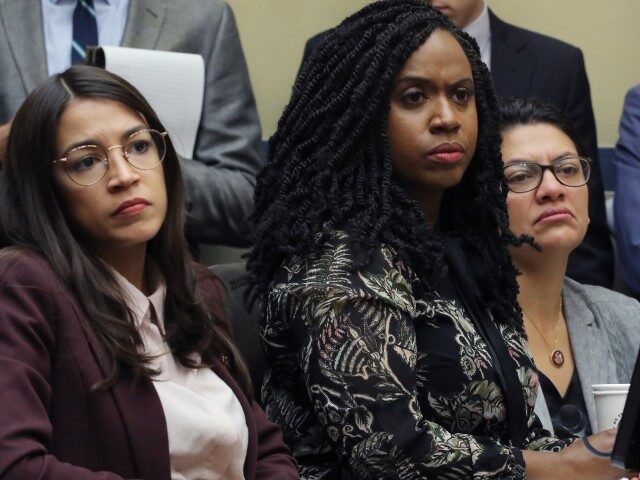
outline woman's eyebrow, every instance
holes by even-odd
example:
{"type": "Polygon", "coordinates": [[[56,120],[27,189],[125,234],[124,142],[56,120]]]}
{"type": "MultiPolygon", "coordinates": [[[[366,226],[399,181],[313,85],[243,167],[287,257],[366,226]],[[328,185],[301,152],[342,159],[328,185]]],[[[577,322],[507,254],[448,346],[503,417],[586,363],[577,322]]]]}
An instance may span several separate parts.
{"type": "Polygon", "coordinates": [[[538,163],[530,159],[518,158],[512,158],[508,160],[504,160],[503,165],[504,167],[509,166],[515,164],[531,164],[538,163]]]}
{"type": "MultiPolygon", "coordinates": [[[[67,147],[63,152],[63,156],[72,150],[76,148],[89,145],[103,147],[99,141],[93,138],[88,138],[80,141],[75,142],[67,147]]],[[[128,129],[120,136],[121,140],[125,139],[131,135],[141,130],[148,129],[148,126],[142,124],[135,126],[128,129]]]]}
{"type": "MultiPolygon", "coordinates": [[[[520,163],[534,163],[544,165],[544,163],[537,162],[531,159],[516,158],[512,158],[504,161],[504,166],[520,163]]],[[[577,157],[576,153],[569,151],[567,151],[560,154],[553,159],[549,164],[568,158],[577,157]]]]}
{"type": "Polygon", "coordinates": [[[552,162],[558,161],[569,157],[577,157],[580,156],[575,153],[576,152],[567,151],[558,155],[552,162]]]}
{"type": "Polygon", "coordinates": [[[145,130],[150,128],[149,127],[145,125],[141,124],[136,126],[135,126],[125,131],[121,136],[122,140],[137,132],[141,130],[145,130]]]}
{"type": "MultiPolygon", "coordinates": [[[[402,86],[404,84],[416,84],[420,85],[429,86],[433,84],[433,83],[429,78],[415,75],[406,75],[396,80],[394,87],[402,86]]],[[[469,77],[464,77],[452,83],[452,87],[463,86],[463,85],[473,87],[473,79],[469,77]]]]}
{"type": "Polygon", "coordinates": [[[99,144],[98,140],[92,138],[88,138],[74,143],[66,147],[63,152],[63,156],[67,154],[72,150],[76,148],[90,145],[93,146],[99,146],[99,144]]]}

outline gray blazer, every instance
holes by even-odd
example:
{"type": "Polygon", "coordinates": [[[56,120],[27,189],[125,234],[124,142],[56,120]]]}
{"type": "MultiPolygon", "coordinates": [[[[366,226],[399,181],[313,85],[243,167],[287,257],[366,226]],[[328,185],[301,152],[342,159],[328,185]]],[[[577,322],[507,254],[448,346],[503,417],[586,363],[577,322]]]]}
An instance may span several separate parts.
{"type": "MultiPolygon", "coordinates": [[[[131,0],[122,45],[127,47],[195,53],[204,56],[206,76],[203,111],[196,142],[194,158],[180,158],[187,191],[188,229],[191,237],[201,242],[248,246],[251,229],[246,220],[251,210],[256,175],[262,166],[259,153],[260,127],[248,73],[233,13],[223,0],[131,0]]],[[[29,93],[48,77],[41,5],[41,0],[0,0],[0,124],[10,120],[29,93]]]]}
{"type": "MultiPolygon", "coordinates": [[[[562,294],[565,315],[573,354],[592,431],[597,432],[595,406],[591,385],[607,383],[628,383],[632,375],[640,342],[640,303],[634,299],[602,287],[583,285],[566,277],[562,294]]],[[[535,410],[544,427],[552,431],[550,416],[543,394],[539,392],[535,410]]]]}

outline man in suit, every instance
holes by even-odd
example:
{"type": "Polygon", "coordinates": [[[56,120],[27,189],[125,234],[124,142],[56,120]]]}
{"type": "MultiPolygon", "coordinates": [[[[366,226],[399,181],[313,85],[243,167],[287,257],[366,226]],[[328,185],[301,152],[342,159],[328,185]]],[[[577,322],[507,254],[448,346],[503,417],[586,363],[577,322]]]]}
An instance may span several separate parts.
{"type": "MultiPolygon", "coordinates": [[[[235,21],[230,7],[223,0],[94,0],[99,38],[101,44],[201,54],[205,62],[205,88],[203,110],[196,141],[193,158],[180,158],[187,194],[187,227],[190,238],[200,242],[244,246],[249,244],[251,229],[246,219],[251,212],[255,177],[262,165],[259,152],[260,128],[254,99],[235,21]]],[[[0,0],[0,125],[0,163],[5,150],[10,121],[27,94],[50,75],[69,67],[71,48],[64,49],[62,61],[56,47],[70,39],[72,14],[76,4],[76,0],[0,0]]]]}
{"type": "Polygon", "coordinates": [[[617,183],[614,206],[614,213],[616,236],[620,261],[624,277],[632,292],[636,297],[640,297],[640,223],[637,218],[640,210],[640,84],[629,90],[625,98],[624,105],[619,127],[619,139],[616,145],[614,160],[617,183]]]}
{"type": "MultiPolygon", "coordinates": [[[[426,0],[453,21],[452,22],[475,38],[481,51],[482,59],[491,71],[496,91],[499,97],[515,96],[534,97],[551,102],[569,117],[583,143],[584,154],[593,160],[589,185],[589,212],[591,221],[584,241],[571,255],[567,272],[570,277],[582,283],[611,287],[613,280],[613,251],[607,225],[603,190],[598,158],[595,122],[590,96],[590,91],[583,56],[579,49],[561,41],[511,25],[500,20],[486,5],[483,0],[426,0]]],[[[322,32],[309,40],[305,47],[303,63],[327,33],[322,32]]]]}

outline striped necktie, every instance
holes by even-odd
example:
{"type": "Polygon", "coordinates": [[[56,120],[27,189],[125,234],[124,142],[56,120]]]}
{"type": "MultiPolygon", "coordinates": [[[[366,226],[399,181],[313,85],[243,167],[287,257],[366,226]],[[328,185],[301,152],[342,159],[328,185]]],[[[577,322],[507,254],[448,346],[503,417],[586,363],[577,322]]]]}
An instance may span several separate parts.
{"type": "Polygon", "coordinates": [[[73,15],[73,28],[71,52],[71,64],[85,63],[86,58],[86,46],[96,46],[98,43],[98,36],[95,7],[92,0],[78,0],[73,15]]]}

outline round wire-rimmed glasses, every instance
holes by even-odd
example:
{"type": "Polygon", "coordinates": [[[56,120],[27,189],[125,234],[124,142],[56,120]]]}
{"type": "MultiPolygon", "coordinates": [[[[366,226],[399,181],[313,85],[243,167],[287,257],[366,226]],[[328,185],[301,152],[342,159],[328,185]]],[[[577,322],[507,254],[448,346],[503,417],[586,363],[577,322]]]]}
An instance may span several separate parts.
{"type": "Polygon", "coordinates": [[[584,185],[588,182],[590,175],[590,159],[585,157],[571,156],[566,156],[554,161],[549,165],[543,165],[533,162],[521,161],[523,162],[516,162],[506,165],[503,170],[509,190],[515,193],[525,193],[537,189],[542,181],[545,170],[550,170],[556,180],[563,185],[570,187],[579,187],[584,185]]]}
{"type": "Polygon", "coordinates": [[[128,135],[121,144],[105,148],[99,145],[90,144],[74,147],[67,151],[62,158],[52,161],[53,164],[62,163],[68,176],[73,182],[83,186],[89,186],[99,182],[105,175],[109,167],[108,152],[114,149],[120,148],[124,157],[131,166],[137,169],[144,170],[152,169],[162,162],[166,154],[166,140],[167,132],[162,132],[152,129],[142,129],[128,135]]]}

